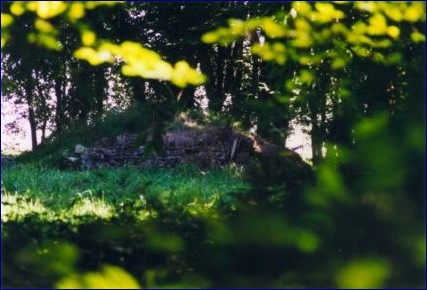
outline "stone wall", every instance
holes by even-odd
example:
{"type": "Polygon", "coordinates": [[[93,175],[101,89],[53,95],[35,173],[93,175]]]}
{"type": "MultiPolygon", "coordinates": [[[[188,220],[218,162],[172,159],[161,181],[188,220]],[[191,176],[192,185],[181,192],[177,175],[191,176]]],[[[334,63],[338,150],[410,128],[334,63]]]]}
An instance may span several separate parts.
{"type": "Polygon", "coordinates": [[[125,133],[118,136],[113,141],[106,138],[100,140],[91,148],[87,148],[79,144],[75,146],[74,154],[65,156],[65,160],[68,165],[75,168],[90,169],[105,167],[115,167],[127,165],[135,165],[145,167],[154,167],[171,168],[180,164],[189,163],[196,165],[202,169],[218,168],[231,162],[244,165],[250,163],[256,155],[269,154],[273,151],[279,151],[279,147],[265,142],[259,139],[236,132],[226,127],[212,127],[201,129],[190,129],[166,133],[163,137],[163,148],[162,153],[154,153],[149,156],[145,156],[145,146],[135,146],[138,135],[125,133]]]}

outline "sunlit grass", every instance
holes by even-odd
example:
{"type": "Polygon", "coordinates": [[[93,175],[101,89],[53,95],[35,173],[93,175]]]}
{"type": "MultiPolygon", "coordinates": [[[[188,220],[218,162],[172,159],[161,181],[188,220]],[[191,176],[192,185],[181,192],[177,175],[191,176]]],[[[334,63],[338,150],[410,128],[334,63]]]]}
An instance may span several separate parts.
{"type": "Polygon", "coordinates": [[[32,215],[37,215],[41,216],[47,213],[47,210],[44,206],[39,199],[34,199],[24,198],[24,197],[6,193],[4,195],[2,192],[1,213],[1,218],[2,222],[6,222],[10,220],[17,221],[21,221],[26,217],[32,215]]]}
{"type": "Polygon", "coordinates": [[[109,220],[121,212],[131,211],[136,219],[141,220],[156,216],[149,209],[149,201],[154,199],[169,208],[179,208],[196,215],[215,214],[218,204],[233,204],[233,198],[230,193],[238,191],[247,187],[242,178],[242,169],[230,167],[224,169],[205,172],[190,166],[183,166],[173,169],[151,169],[127,168],[103,169],[88,171],[63,171],[30,165],[22,165],[2,170],[2,221],[19,220],[30,214],[46,220],[74,221],[86,217],[109,220]]]}

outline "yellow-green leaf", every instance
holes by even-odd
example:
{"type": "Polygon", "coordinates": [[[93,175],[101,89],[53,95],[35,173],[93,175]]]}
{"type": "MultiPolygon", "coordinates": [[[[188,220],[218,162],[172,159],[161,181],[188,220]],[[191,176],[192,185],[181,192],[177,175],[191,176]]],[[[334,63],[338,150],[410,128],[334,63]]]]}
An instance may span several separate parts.
{"type": "Polygon", "coordinates": [[[333,59],[331,64],[331,68],[335,70],[341,69],[345,67],[347,63],[345,59],[338,57],[337,57],[333,59]]]}
{"type": "Polygon", "coordinates": [[[205,80],[205,79],[204,75],[198,72],[190,67],[187,62],[183,61],[180,61],[175,64],[174,71],[171,81],[176,85],[179,87],[184,87],[188,84],[197,85],[202,84],[205,80]]]}
{"type": "Polygon", "coordinates": [[[89,30],[84,30],[81,35],[82,44],[86,46],[90,46],[93,45],[96,39],[96,36],[94,32],[89,30]]]}
{"type": "Polygon", "coordinates": [[[38,16],[39,17],[45,19],[57,16],[65,11],[67,7],[67,4],[62,1],[37,1],[31,2],[32,1],[28,2],[27,7],[30,10],[35,11],[38,16]]]}
{"type": "Polygon", "coordinates": [[[385,17],[384,16],[384,15],[377,13],[370,17],[369,22],[368,33],[372,35],[379,35],[387,33],[387,22],[385,17]]]}
{"type": "Polygon", "coordinates": [[[336,10],[334,6],[330,3],[316,2],[315,5],[317,12],[313,12],[311,15],[312,20],[317,22],[324,23],[330,22],[333,20],[341,19],[344,17],[344,13],[340,10],[336,10]]]}
{"type": "Polygon", "coordinates": [[[286,36],[286,31],[284,27],[284,26],[274,22],[272,19],[267,18],[265,19],[264,19],[261,25],[266,35],[271,38],[282,37],[286,36]]]}
{"type": "Polygon", "coordinates": [[[51,24],[47,21],[39,18],[35,20],[35,28],[41,32],[43,33],[50,34],[57,34],[57,31],[52,24],[51,24]]]}
{"type": "Polygon", "coordinates": [[[218,41],[219,39],[218,34],[214,32],[208,32],[204,34],[203,33],[202,39],[201,37],[202,42],[210,44],[210,43],[214,43],[218,41]]]}
{"type": "Polygon", "coordinates": [[[299,18],[295,20],[295,28],[300,31],[311,31],[312,28],[310,24],[307,20],[300,18],[299,18]]]}
{"type": "Polygon", "coordinates": [[[307,16],[312,11],[312,7],[311,6],[308,2],[304,1],[296,1],[292,3],[292,8],[299,14],[303,16],[307,16]]]}
{"type": "Polygon", "coordinates": [[[4,28],[12,24],[14,20],[13,16],[9,15],[11,14],[1,13],[1,28],[4,28]]]}
{"type": "Polygon", "coordinates": [[[104,266],[100,272],[91,272],[81,275],[74,275],[65,278],[61,280],[57,283],[56,287],[60,289],[81,289],[85,288],[98,289],[140,289],[141,287],[135,278],[121,268],[114,266],[104,266]]]}
{"type": "Polygon", "coordinates": [[[82,3],[77,2],[71,4],[68,13],[68,17],[73,21],[81,18],[84,17],[85,13],[84,4],[82,3]]]}
{"type": "Polygon", "coordinates": [[[390,275],[390,267],[388,263],[384,261],[376,259],[371,259],[362,259],[353,261],[349,263],[345,266],[337,273],[336,280],[337,286],[340,288],[357,288],[361,289],[372,288],[379,288],[383,287],[385,281],[390,275]]]}
{"type": "Polygon", "coordinates": [[[119,45],[118,47],[118,45],[107,42],[105,42],[101,44],[98,49],[100,50],[98,51],[108,51],[113,55],[119,55],[121,50],[119,45]]]}
{"type": "Polygon", "coordinates": [[[394,5],[387,5],[389,6],[385,9],[384,10],[385,15],[394,21],[398,22],[402,21],[403,17],[402,11],[401,10],[398,6],[394,5]]]}
{"type": "Polygon", "coordinates": [[[416,43],[423,42],[427,41],[426,40],[426,36],[423,34],[417,31],[411,33],[411,40],[416,43]]]}
{"type": "Polygon", "coordinates": [[[228,21],[230,28],[230,33],[232,33],[234,35],[243,35],[245,31],[246,27],[245,22],[239,19],[229,19],[228,21]]]}
{"type": "Polygon", "coordinates": [[[99,51],[99,52],[94,49],[90,47],[81,47],[74,52],[73,55],[76,58],[86,60],[92,65],[98,65],[105,62],[110,62],[114,60],[112,54],[105,50],[99,51]]]}
{"type": "Polygon", "coordinates": [[[377,11],[378,9],[378,4],[373,1],[356,1],[355,4],[355,8],[363,11],[367,11],[371,13],[373,13],[377,11]]]}
{"type": "Polygon", "coordinates": [[[299,80],[303,83],[308,84],[312,82],[314,80],[314,76],[310,71],[306,70],[302,70],[300,76],[299,75],[299,80]]]}
{"type": "Polygon", "coordinates": [[[1,48],[3,48],[6,44],[8,40],[9,36],[4,33],[2,33],[1,38],[1,48]]]}
{"type": "Polygon", "coordinates": [[[425,19],[425,15],[426,11],[425,2],[413,2],[404,12],[404,19],[410,22],[417,22],[417,21],[425,19]]]}
{"type": "Polygon", "coordinates": [[[306,32],[299,32],[298,34],[297,32],[297,37],[292,41],[291,42],[293,46],[301,48],[308,48],[312,46],[313,42],[313,40],[310,34],[306,32]]]}
{"type": "Polygon", "coordinates": [[[393,38],[395,38],[395,39],[399,37],[400,33],[400,29],[398,27],[394,26],[389,26],[387,29],[387,34],[393,38]]]}
{"type": "Polygon", "coordinates": [[[22,15],[25,11],[24,4],[23,2],[19,2],[15,1],[15,3],[14,1],[10,7],[10,12],[16,16],[18,16],[22,15]]]}

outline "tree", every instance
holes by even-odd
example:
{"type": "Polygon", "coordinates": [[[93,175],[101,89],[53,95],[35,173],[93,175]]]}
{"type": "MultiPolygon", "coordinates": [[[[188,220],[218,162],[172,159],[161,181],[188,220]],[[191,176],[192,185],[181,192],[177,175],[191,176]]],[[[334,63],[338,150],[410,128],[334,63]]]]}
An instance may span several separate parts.
{"type": "MultiPolygon", "coordinates": [[[[339,287],[379,287],[387,285],[420,285],[425,283],[425,258],[416,259],[425,255],[425,221],[419,218],[425,216],[425,167],[423,163],[425,159],[425,71],[425,3],[346,2],[342,3],[306,2],[291,3],[291,9],[277,9],[271,17],[254,18],[244,21],[230,20],[229,27],[222,27],[203,35],[203,42],[226,45],[262,27],[267,39],[263,45],[252,45],[252,51],[266,61],[275,64],[282,73],[283,93],[272,97],[285,105],[284,115],[289,105],[300,124],[310,125],[317,185],[299,195],[273,186],[260,209],[250,211],[254,216],[261,211],[266,215],[275,212],[275,218],[291,223],[280,228],[294,238],[295,252],[286,255],[305,261],[305,266],[294,265],[282,278],[282,285],[294,285],[298,287],[310,285],[335,285],[339,287]],[[401,265],[398,261],[408,253],[412,256],[401,265]],[[305,238],[298,238],[296,233],[304,233],[305,238]],[[409,272],[416,274],[406,279],[409,272]],[[297,256],[305,251],[304,258],[297,256]]],[[[242,221],[232,228],[245,227],[242,221]]]]}
{"type": "Polygon", "coordinates": [[[108,84],[106,80],[107,66],[93,67],[109,62],[113,62],[117,58],[121,57],[123,74],[151,79],[169,80],[181,88],[191,84],[197,84],[203,82],[204,76],[192,68],[184,61],[178,61],[175,67],[161,59],[160,55],[134,42],[126,41],[119,45],[96,38],[106,36],[112,28],[104,23],[108,20],[120,16],[120,10],[109,13],[101,8],[102,13],[91,11],[99,6],[111,6],[117,3],[67,3],[61,2],[53,3],[31,2],[26,3],[14,2],[2,6],[2,10],[10,13],[2,13],[2,42],[3,52],[8,56],[2,59],[5,68],[3,71],[11,81],[6,83],[11,87],[4,87],[3,92],[10,98],[17,96],[28,105],[28,118],[30,123],[33,149],[37,146],[37,129],[41,127],[44,140],[48,122],[55,122],[54,130],[59,134],[70,124],[76,121],[87,123],[92,121],[104,112],[104,102],[108,96],[108,84]],[[91,66],[76,61],[72,56],[87,60],[91,66]],[[89,29],[92,16],[96,20],[92,22],[96,32],[89,29]],[[15,79],[22,87],[17,91],[14,83],[15,79]],[[54,109],[56,114],[54,118],[47,119],[54,109]],[[82,18],[85,14],[91,17],[82,18]],[[36,78],[35,82],[28,78],[36,78]]]}

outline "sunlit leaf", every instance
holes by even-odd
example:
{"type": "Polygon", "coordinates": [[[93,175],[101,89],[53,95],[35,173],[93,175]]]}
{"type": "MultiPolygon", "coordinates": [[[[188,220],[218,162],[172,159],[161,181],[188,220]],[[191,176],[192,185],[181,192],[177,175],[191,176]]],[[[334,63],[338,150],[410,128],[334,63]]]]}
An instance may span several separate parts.
{"type": "Polygon", "coordinates": [[[18,16],[22,15],[25,11],[24,3],[23,2],[19,2],[15,1],[11,4],[10,8],[10,12],[16,16],[18,16]]]}
{"type": "Polygon", "coordinates": [[[412,2],[407,8],[404,12],[404,19],[410,22],[416,22],[420,20],[425,20],[425,10],[426,12],[425,2],[412,2]]]}
{"type": "Polygon", "coordinates": [[[292,4],[292,8],[299,14],[303,16],[305,16],[309,15],[312,10],[312,8],[310,4],[308,2],[304,1],[294,1],[292,4]]]}
{"type": "Polygon", "coordinates": [[[355,4],[355,6],[357,9],[367,11],[372,13],[376,12],[378,8],[377,3],[376,3],[373,1],[356,1],[355,4]]]}
{"type": "Polygon", "coordinates": [[[1,27],[3,28],[7,27],[13,23],[14,18],[10,14],[2,13],[1,14],[1,27]]]}
{"type": "Polygon", "coordinates": [[[141,287],[135,278],[121,268],[114,266],[104,266],[100,272],[90,272],[86,274],[80,275],[72,275],[61,280],[57,283],[56,287],[60,289],[76,289],[80,288],[103,289],[140,289],[141,287]]]}
{"type": "Polygon", "coordinates": [[[59,15],[65,11],[67,7],[67,4],[61,1],[37,1],[33,2],[28,2],[27,7],[30,10],[35,11],[38,16],[39,17],[45,19],[54,17],[59,15]]]}
{"type": "Polygon", "coordinates": [[[313,81],[315,77],[314,77],[313,73],[308,70],[302,70],[300,74],[299,79],[302,83],[308,84],[312,82],[313,81]]]}
{"type": "Polygon", "coordinates": [[[392,41],[389,39],[381,39],[383,40],[372,42],[368,42],[372,47],[377,48],[387,48],[391,46],[392,45],[393,45],[392,41]]]}
{"type": "Polygon", "coordinates": [[[58,51],[61,50],[62,47],[59,42],[58,39],[51,35],[47,34],[38,34],[36,37],[36,42],[41,45],[45,46],[46,48],[58,51]]]}
{"type": "Polygon", "coordinates": [[[331,28],[331,31],[336,34],[341,34],[345,35],[347,34],[349,30],[344,24],[340,23],[334,23],[331,28]]]}
{"type": "Polygon", "coordinates": [[[426,36],[423,34],[417,31],[415,31],[411,33],[411,40],[416,43],[423,42],[427,41],[426,40],[426,36]]]}
{"type": "Polygon", "coordinates": [[[387,34],[393,38],[398,38],[400,34],[400,29],[398,27],[394,26],[389,26],[387,29],[387,34]]]}
{"type": "Polygon", "coordinates": [[[313,42],[313,40],[310,34],[308,33],[300,32],[296,35],[298,36],[293,40],[291,42],[293,46],[301,48],[308,48],[312,46],[313,42]]]}
{"type": "Polygon", "coordinates": [[[379,35],[387,33],[387,22],[385,17],[381,14],[377,13],[370,17],[369,22],[368,33],[372,35],[379,35]]]}
{"type": "Polygon", "coordinates": [[[83,3],[75,2],[77,3],[72,3],[70,6],[68,13],[69,18],[73,21],[81,18],[84,17],[85,13],[84,5],[83,3]]]}
{"type": "Polygon", "coordinates": [[[398,22],[402,21],[403,17],[403,15],[401,10],[398,6],[392,5],[387,5],[389,6],[385,9],[384,10],[385,15],[394,21],[398,22]]]}
{"type": "Polygon", "coordinates": [[[363,259],[361,260],[356,260],[349,263],[341,270],[337,273],[336,280],[337,286],[341,288],[381,288],[386,280],[390,275],[390,267],[388,263],[384,261],[376,259],[363,259]]]}
{"type": "Polygon", "coordinates": [[[117,4],[123,3],[125,1],[86,1],[85,4],[86,8],[90,10],[95,8],[99,6],[113,6],[117,4]]]}
{"type": "Polygon", "coordinates": [[[258,43],[255,43],[252,47],[252,52],[257,55],[258,55],[262,58],[267,61],[271,61],[273,59],[273,55],[269,48],[269,43],[262,45],[258,43]]]}
{"type": "Polygon", "coordinates": [[[275,22],[271,19],[270,18],[266,18],[262,21],[261,25],[266,35],[271,38],[282,37],[283,37],[286,35],[286,31],[284,27],[281,25],[275,22]]]}
{"type": "Polygon", "coordinates": [[[84,30],[81,35],[82,44],[85,46],[89,46],[93,45],[96,39],[96,36],[94,32],[89,30],[84,30]]]}
{"type": "Polygon", "coordinates": [[[104,42],[98,47],[99,51],[108,51],[113,55],[119,55],[120,53],[120,46],[109,42],[104,42]]]}
{"type": "Polygon", "coordinates": [[[228,21],[230,28],[230,32],[235,35],[243,35],[245,31],[246,27],[245,22],[239,19],[229,19],[228,21]]]}
{"type": "Polygon", "coordinates": [[[358,55],[362,57],[367,57],[371,55],[372,54],[371,50],[365,47],[361,46],[356,46],[351,49],[358,55]]]}
{"type": "Polygon", "coordinates": [[[302,31],[307,32],[312,30],[312,28],[310,24],[307,20],[299,18],[295,20],[295,26],[298,31],[297,33],[300,33],[302,31]]]}
{"type": "Polygon", "coordinates": [[[153,79],[170,80],[172,77],[173,73],[172,66],[168,63],[163,61],[159,61],[157,62],[151,62],[153,63],[148,62],[144,64],[143,62],[139,63],[138,62],[135,64],[140,66],[139,75],[145,78],[153,79]]]}
{"type": "Polygon", "coordinates": [[[204,76],[195,70],[190,67],[187,62],[183,61],[180,61],[175,64],[173,75],[171,81],[176,85],[180,87],[185,87],[187,84],[198,85],[204,82],[205,78],[204,76]]]}
{"type": "Polygon", "coordinates": [[[1,47],[3,48],[7,42],[9,37],[9,36],[4,33],[2,33],[1,38],[1,47]]]}
{"type": "Polygon", "coordinates": [[[82,47],[78,49],[73,53],[73,56],[79,59],[83,59],[88,61],[91,65],[98,65],[105,62],[109,62],[113,61],[113,57],[112,56],[109,52],[104,50],[99,52],[92,48],[88,47],[82,47]]]}
{"type": "Polygon", "coordinates": [[[203,35],[201,39],[204,43],[214,43],[218,41],[219,39],[218,34],[214,32],[208,32],[204,34],[203,35]]]}
{"type": "Polygon", "coordinates": [[[40,31],[41,32],[48,34],[49,33],[53,33],[57,34],[57,31],[52,24],[51,24],[47,21],[40,19],[36,19],[35,21],[35,25],[36,29],[40,31]]]}
{"type": "Polygon", "coordinates": [[[344,17],[344,13],[340,10],[336,10],[334,6],[330,3],[316,2],[315,7],[318,12],[319,13],[313,13],[312,16],[314,21],[318,21],[323,23],[333,21],[331,20],[336,20],[341,19],[344,17]]]}
{"type": "Polygon", "coordinates": [[[352,32],[358,34],[363,34],[367,31],[368,27],[363,21],[358,21],[350,28],[352,28],[352,32]]]}
{"type": "Polygon", "coordinates": [[[344,68],[347,64],[346,60],[342,58],[338,57],[332,60],[331,67],[332,69],[336,70],[344,68]]]}
{"type": "Polygon", "coordinates": [[[248,30],[252,30],[256,29],[262,25],[263,19],[257,18],[252,18],[247,21],[246,20],[246,25],[248,30]]]}

